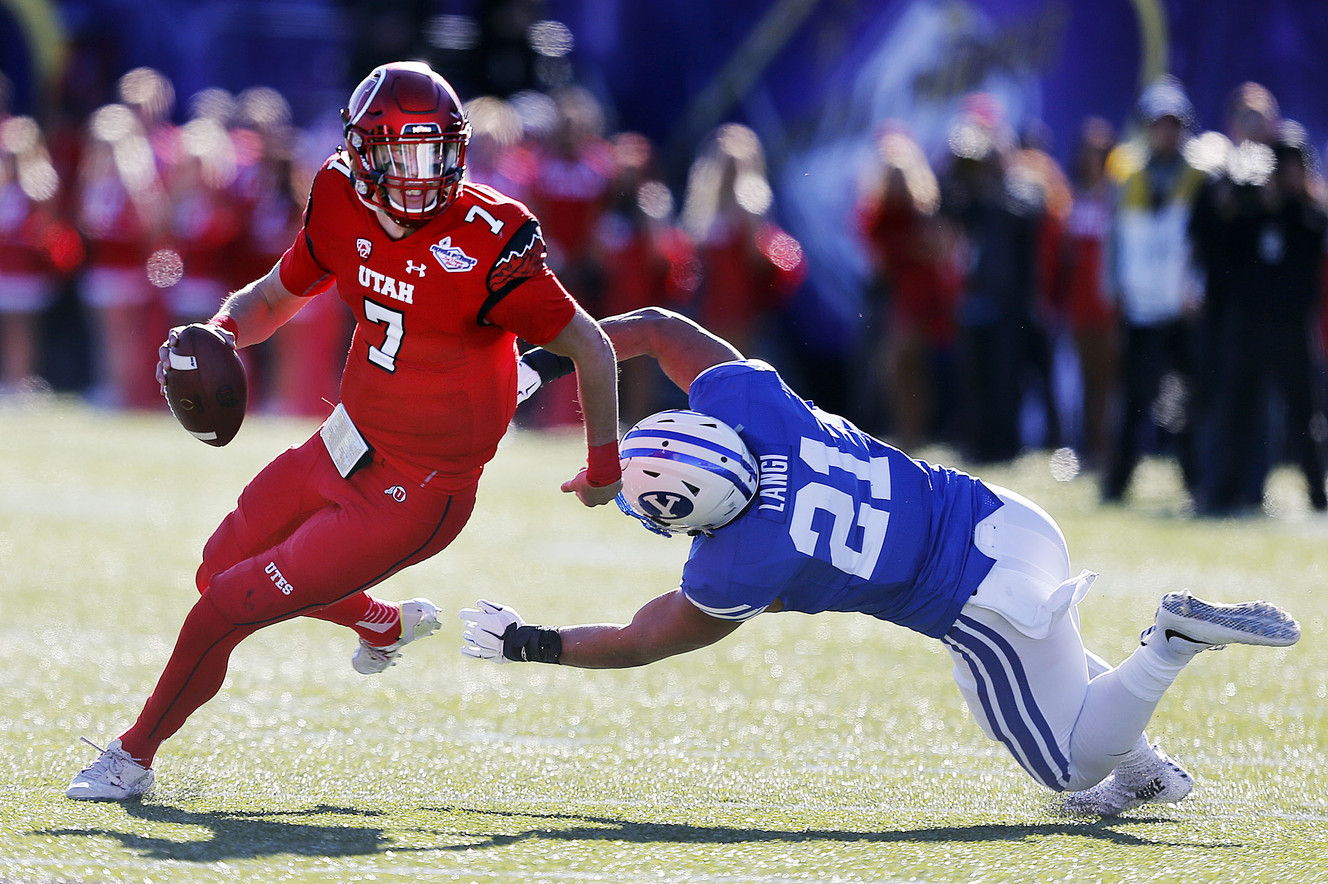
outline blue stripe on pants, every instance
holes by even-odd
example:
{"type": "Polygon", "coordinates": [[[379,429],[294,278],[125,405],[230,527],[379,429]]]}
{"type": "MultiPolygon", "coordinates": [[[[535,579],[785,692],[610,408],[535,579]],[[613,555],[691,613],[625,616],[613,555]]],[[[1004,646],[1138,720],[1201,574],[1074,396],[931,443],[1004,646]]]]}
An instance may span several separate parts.
{"type": "Polygon", "coordinates": [[[1033,777],[1049,788],[1063,790],[1069,782],[1069,761],[1060,750],[1052,730],[1037,704],[1021,661],[1012,646],[997,631],[961,614],[944,641],[962,656],[974,677],[985,715],[997,737],[1033,777]]]}

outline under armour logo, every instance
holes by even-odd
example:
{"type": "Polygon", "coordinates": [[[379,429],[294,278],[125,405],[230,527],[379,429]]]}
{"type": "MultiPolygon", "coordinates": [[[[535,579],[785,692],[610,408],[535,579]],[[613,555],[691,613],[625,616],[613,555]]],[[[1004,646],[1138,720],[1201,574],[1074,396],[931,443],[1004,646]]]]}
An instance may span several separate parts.
{"type": "Polygon", "coordinates": [[[417,264],[412,260],[408,260],[406,264],[406,273],[418,273],[419,277],[424,277],[426,274],[426,267],[424,263],[417,264]]]}
{"type": "Polygon", "coordinates": [[[395,485],[385,489],[384,494],[392,497],[393,500],[399,503],[406,501],[407,492],[401,485],[395,485]]]}

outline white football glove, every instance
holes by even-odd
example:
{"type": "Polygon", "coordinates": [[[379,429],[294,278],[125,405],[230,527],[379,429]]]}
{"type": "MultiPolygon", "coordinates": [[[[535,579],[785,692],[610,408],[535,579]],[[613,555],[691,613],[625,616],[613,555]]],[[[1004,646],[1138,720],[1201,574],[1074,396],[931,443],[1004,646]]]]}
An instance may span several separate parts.
{"type": "Polygon", "coordinates": [[[500,663],[512,662],[504,656],[504,636],[508,629],[514,626],[518,628],[526,624],[514,609],[482,599],[477,602],[478,609],[469,608],[459,611],[463,626],[463,639],[465,643],[461,649],[463,656],[500,663]]]}
{"type": "Polygon", "coordinates": [[[525,401],[538,390],[543,382],[538,372],[524,361],[518,359],[517,366],[517,404],[519,405],[525,401]]]}

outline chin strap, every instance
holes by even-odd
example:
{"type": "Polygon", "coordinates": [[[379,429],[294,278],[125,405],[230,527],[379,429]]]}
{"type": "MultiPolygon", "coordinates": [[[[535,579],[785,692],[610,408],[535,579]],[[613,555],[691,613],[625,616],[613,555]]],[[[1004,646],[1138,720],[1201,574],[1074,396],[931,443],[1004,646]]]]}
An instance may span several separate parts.
{"type": "Polygon", "coordinates": [[[666,537],[671,537],[675,534],[654,521],[634,510],[625,498],[624,493],[620,491],[615,499],[618,506],[623,513],[638,520],[651,532],[666,537]]]}

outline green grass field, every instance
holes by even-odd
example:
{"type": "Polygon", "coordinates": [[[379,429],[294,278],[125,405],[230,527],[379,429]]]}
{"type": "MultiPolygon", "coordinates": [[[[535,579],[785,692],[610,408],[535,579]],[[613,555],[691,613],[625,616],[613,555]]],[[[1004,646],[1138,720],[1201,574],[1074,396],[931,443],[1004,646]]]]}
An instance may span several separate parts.
{"type": "MultiPolygon", "coordinates": [[[[105,744],[131,722],[168,656],[180,622],[196,597],[191,580],[202,544],[254,471],[313,426],[253,416],[232,446],[216,451],[193,441],[165,416],[112,416],[60,402],[0,409],[0,882],[602,881],[607,882],[1328,882],[1328,664],[1324,656],[1328,521],[1308,515],[1297,476],[1275,475],[1269,517],[1223,522],[1186,519],[1171,465],[1146,463],[1130,507],[1099,508],[1091,481],[1055,482],[1042,454],[985,474],[1038,500],[1061,521],[1078,566],[1104,573],[1082,608],[1088,642],[1112,661],[1129,653],[1163,591],[1183,587],[1222,601],[1264,596],[1289,608],[1303,621],[1303,641],[1287,651],[1240,647],[1203,655],[1167,696],[1150,732],[1197,776],[1198,788],[1181,804],[1102,821],[1066,818],[964,712],[940,644],[860,615],[763,615],[717,646],[636,671],[590,672],[531,665],[492,666],[459,657],[459,623],[449,614],[439,635],[409,648],[399,666],[370,679],[351,671],[352,634],[327,623],[300,620],[261,631],[237,649],[226,686],[157,756],[158,786],[139,804],[84,804],[62,797],[67,779],[95,755],[79,736],[105,744]]],[[[513,433],[485,475],[474,520],[449,551],[380,587],[383,598],[431,597],[448,613],[485,596],[513,604],[531,622],[624,621],[650,596],[673,587],[688,543],[654,537],[610,508],[586,510],[557,489],[584,456],[577,437],[513,433]]]]}

